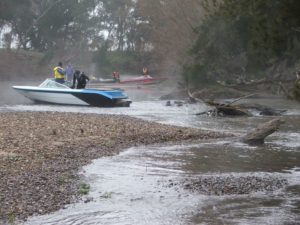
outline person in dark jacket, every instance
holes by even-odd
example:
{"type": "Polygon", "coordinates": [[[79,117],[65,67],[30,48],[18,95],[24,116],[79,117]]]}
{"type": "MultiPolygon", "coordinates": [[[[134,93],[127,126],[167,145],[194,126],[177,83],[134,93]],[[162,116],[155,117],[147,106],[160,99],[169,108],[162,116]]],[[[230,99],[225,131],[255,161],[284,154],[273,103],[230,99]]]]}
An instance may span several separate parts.
{"type": "Polygon", "coordinates": [[[87,83],[90,79],[89,78],[83,71],[81,74],[79,70],[77,70],[74,72],[73,79],[73,83],[71,87],[71,88],[75,88],[75,84],[76,85],[76,89],[84,89],[87,83]]]}

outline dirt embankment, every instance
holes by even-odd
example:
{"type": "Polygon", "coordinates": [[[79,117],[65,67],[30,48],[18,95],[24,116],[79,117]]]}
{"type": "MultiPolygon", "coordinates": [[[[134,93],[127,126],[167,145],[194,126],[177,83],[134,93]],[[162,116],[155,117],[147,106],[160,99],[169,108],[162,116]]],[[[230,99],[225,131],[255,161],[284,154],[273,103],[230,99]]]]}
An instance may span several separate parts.
{"type": "Polygon", "coordinates": [[[36,52],[27,51],[21,50],[11,50],[11,51],[0,49],[0,80],[19,80],[38,79],[42,80],[46,77],[52,72],[48,66],[41,64],[41,61],[44,55],[44,54],[36,52]]]}
{"type": "Polygon", "coordinates": [[[7,113],[0,113],[0,206],[0,224],[16,219],[26,219],[29,215],[44,214],[57,210],[65,205],[75,201],[79,197],[80,179],[77,174],[78,170],[84,165],[90,163],[92,159],[115,154],[126,147],[167,142],[225,137],[225,134],[203,131],[196,129],[178,127],[149,122],[125,116],[101,115],[92,115],[69,113],[39,112],[11,112],[7,113]]]}

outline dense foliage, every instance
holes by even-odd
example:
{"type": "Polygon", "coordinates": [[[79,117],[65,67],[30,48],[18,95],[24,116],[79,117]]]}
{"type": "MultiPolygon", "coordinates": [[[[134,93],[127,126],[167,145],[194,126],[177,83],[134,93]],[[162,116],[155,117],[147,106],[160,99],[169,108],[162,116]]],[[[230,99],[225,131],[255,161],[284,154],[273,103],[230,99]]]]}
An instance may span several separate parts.
{"type": "Polygon", "coordinates": [[[0,0],[0,27],[2,43],[2,47],[37,51],[45,54],[41,61],[48,64],[51,60],[76,61],[85,64],[96,64],[96,74],[109,74],[116,69],[122,72],[139,72],[143,66],[151,66],[151,70],[160,71],[161,74],[173,76],[183,73],[186,81],[196,84],[219,81],[233,82],[239,77],[250,79],[269,77],[284,78],[300,66],[299,58],[300,54],[300,1],[294,0],[150,0],[0,0]]]}
{"type": "Polygon", "coordinates": [[[206,18],[198,30],[198,38],[191,51],[194,57],[194,63],[186,67],[185,72],[186,78],[190,80],[209,81],[219,79],[229,82],[241,76],[248,78],[258,78],[280,76],[287,76],[284,72],[282,68],[297,67],[298,59],[300,55],[300,1],[294,0],[226,0],[222,1],[202,1],[207,13],[206,18]]]}
{"type": "Polygon", "coordinates": [[[185,52],[190,47],[196,37],[194,30],[199,24],[201,17],[201,0],[120,0],[0,0],[0,15],[1,47],[38,51],[45,55],[40,62],[51,64],[55,63],[59,59],[66,61],[70,59],[79,61],[84,64],[90,63],[90,68],[92,63],[96,63],[98,72],[105,73],[114,70],[121,70],[135,72],[139,72],[143,66],[151,67],[150,71],[160,71],[166,75],[180,75],[182,64],[190,59],[185,52]]]}
{"type": "Polygon", "coordinates": [[[48,50],[52,48],[61,46],[62,42],[69,45],[83,38],[82,33],[83,31],[88,38],[89,31],[88,26],[83,26],[89,22],[89,12],[95,7],[96,1],[90,1],[67,0],[49,1],[27,0],[23,1],[13,0],[14,1],[6,0],[2,0],[0,7],[2,24],[4,24],[11,29],[6,34],[12,36],[17,42],[18,46],[24,49],[32,49],[40,51],[48,50]]]}
{"type": "Polygon", "coordinates": [[[121,63],[121,69],[126,66],[134,68],[135,64],[132,59],[142,55],[140,52],[144,51],[143,47],[147,38],[144,38],[145,28],[142,23],[137,23],[134,7],[135,7],[135,2],[131,0],[116,0],[112,1],[106,0],[31,0],[1,0],[0,5],[0,27],[2,31],[3,46],[9,49],[14,47],[46,53],[43,62],[47,62],[54,57],[62,57],[66,59],[70,58],[75,59],[74,55],[84,54],[87,52],[93,52],[93,60],[98,66],[99,70],[104,71],[110,70],[109,65],[118,67],[121,63]],[[116,61],[117,65],[112,65],[116,61]]]}

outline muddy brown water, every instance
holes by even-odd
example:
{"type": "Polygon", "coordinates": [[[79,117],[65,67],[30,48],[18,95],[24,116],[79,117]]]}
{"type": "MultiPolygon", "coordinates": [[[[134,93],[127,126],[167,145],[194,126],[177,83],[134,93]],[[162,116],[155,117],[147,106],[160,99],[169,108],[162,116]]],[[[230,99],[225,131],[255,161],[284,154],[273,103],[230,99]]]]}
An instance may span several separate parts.
{"type": "MultiPolygon", "coordinates": [[[[51,225],[58,224],[65,225],[70,224],[97,224],[112,225],[137,224],[142,225],[231,224],[299,224],[300,216],[300,105],[286,99],[252,99],[245,101],[268,105],[277,108],[289,110],[281,117],[286,121],[279,131],[267,138],[264,145],[257,147],[249,146],[230,140],[207,141],[182,145],[164,145],[142,146],[126,149],[119,155],[95,160],[92,164],[82,168],[81,172],[84,176],[84,181],[90,184],[91,188],[90,193],[85,197],[86,203],[82,202],[66,206],[66,208],[52,214],[30,218],[26,224],[34,225],[43,224],[51,225]],[[188,190],[179,185],[169,185],[178,184],[183,180],[206,176],[221,177],[255,177],[271,179],[287,179],[287,185],[282,188],[270,191],[252,191],[248,194],[242,195],[237,194],[227,195],[206,195],[188,190]]],[[[200,104],[165,107],[165,101],[161,101],[157,98],[164,93],[158,88],[145,87],[126,90],[133,102],[130,108],[109,108],[77,107],[46,105],[35,105],[21,97],[16,97],[17,101],[8,103],[2,98],[0,111],[52,111],[116,114],[123,114],[158,122],[183,126],[188,126],[211,130],[223,131],[241,135],[252,129],[261,123],[269,120],[275,117],[260,116],[254,111],[255,117],[225,118],[216,118],[204,116],[195,116],[194,113],[203,111],[207,109],[205,105],[200,104]]],[[[13,96],[17,94],[10,92],[13,96]]]]}

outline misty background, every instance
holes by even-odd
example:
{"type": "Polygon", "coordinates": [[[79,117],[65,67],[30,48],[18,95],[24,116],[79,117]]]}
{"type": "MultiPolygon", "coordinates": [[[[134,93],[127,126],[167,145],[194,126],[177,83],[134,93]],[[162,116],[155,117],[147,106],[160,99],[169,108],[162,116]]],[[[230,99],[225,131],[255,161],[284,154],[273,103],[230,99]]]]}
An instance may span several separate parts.
{"type": "Polygon", "coordinates": [[[27,81],[40,81],[52,76],[52,70],[59,60],[63,62],[65,67],[68,63],[91,76],[100,77],[110,77],[113,71],[118,71],[122,74],[140,75],[143,67],[148,67],[150,75],[167,77],[174,82],[176,88],[187,86],[204,87],[219,81],[231,83],[240,77],[247,80],[268,78],[284,80],[295,77],[295,71],[300,69],[300,13],[300,2],[296,0],[184,0],[33,0],[0,0],[0,80],[5,81],[16,81],[20,83],[27,81]]]}

